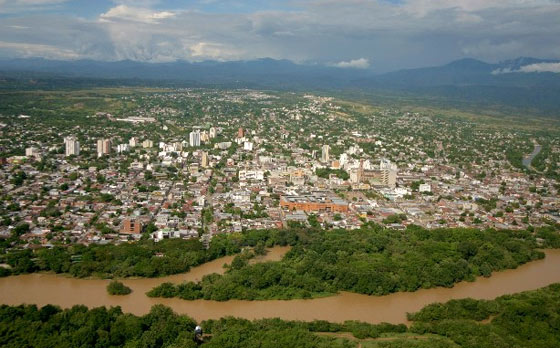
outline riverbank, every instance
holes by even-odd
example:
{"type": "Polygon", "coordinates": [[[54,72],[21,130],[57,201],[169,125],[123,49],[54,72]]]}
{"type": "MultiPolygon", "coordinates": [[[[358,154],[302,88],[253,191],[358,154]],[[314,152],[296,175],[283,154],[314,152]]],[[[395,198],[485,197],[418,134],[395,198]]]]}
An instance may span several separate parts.
{"type": "MultiPolygon", "coordinates": [[[[124,312],[140,315],[148,313],[154,304],[163,304],[172,308],[175,312],[188,315],[199,321],[231,316],[249,319],[270,318],[278,317],[287,320],[298,320],[311,321],[317,319],[339,322],[347,320],[356,320],[372,323],[390,322],[395,324],[408,323],[406,316],[407,312],[416,312],[428,304],[469,297],[477,299],[492,299],[502,295],[537,289],[560,281],[560,249],[545,250],[546,259],[531,262],[514,269],[496,272],[489,278],[479,277],[473,282],[462,281],[451,288],[422,289],[415,292],[403,292],[382,296],[370,296],[344,292],[334,296],[307,300],[292,300],[250,301],[234,300],[223,302],[202,300],[188,301],[175,298],[167,299],[146,297],[145,293],[162,282],[171,282],[194,281],[209,273],[222,272],[224,262],[231,261],[232,257],[221,258],[194,268],[189,273],[153,279],[127,279],[122,282],[132,289],[132,294],[122,297],[117,297],[107,294],[106,287],[110,280],[88,280],[62,277],[48,274],[33,274],[14,276],[0,279],[0,303],[9,305],[30,304],[44,305],[52,304],[67,308],[77,304],[82,304],[91,308],[102,306],[120,306],[124,312]]],[[[278,257],[283,253],[287,252],[288,248],[273,248],[269,254],[273,257],[278,257]]]]}

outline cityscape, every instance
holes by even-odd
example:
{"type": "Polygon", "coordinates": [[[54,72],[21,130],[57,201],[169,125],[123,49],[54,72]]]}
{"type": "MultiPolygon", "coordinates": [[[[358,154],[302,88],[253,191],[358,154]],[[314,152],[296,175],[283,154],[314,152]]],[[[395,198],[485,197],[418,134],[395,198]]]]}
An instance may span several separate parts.
{"type": "Polygon", "coordinates": [[[560,348],[560,20],[559,0],[508,1],[342,0],[254,1],[191,0],[0,0],[0,348],[560,348]]]}
{"type": "MultiPolygon", "coordinates": [[[[189,89],[127,97],[136,106],[128,115],[114,115],[103,110],[84,117],[89,127],[74,126],[63,133],[31,116],[21,115],[6,118],[2,128],[5,151],[23,154],[4,158],[2,195],[11,197],[0,234],[9,237],[16,221],[26,222],[30,228],[21,238],[30,248],[64,243],[119,243],[148,236],[156,241],[165,238],[201,238],[208,244],[215,234],[286,227],[293,225],[356,229],[368,221],[399,229],[412,224],[427,228],[468,227],[518,230],[560,223],[558,185],[553,176],[541,175],[525,160],[507,158],[509,151],[538,159],[542,146],[524,130],[480,128],[468,120],[448,121],[432,114],[391,109],[375,109],[333,98],[308,95],[297,96],[253,91],[218,91],[189,89]]],[[[558,158],[560,151],[558,137],[547,140],[551,158],[558,158]]]]}

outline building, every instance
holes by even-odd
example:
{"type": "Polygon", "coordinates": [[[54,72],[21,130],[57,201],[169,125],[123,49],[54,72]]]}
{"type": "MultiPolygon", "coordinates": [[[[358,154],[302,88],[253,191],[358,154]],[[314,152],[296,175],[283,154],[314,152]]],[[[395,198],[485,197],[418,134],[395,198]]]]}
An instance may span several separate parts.
{"type": "Polygon", "coordinates": [[[110,153],[111,145],[111,143],[109,139],[99,139],[97,142],[97,153],[98,157],[102,157],[102,156],[110,153]]]}
{"type": "Polygon", "coordinates": [[[142,147],[145,148],[152,148],[153,146],[153,141],[151,140],[144,140],[142,143],[142,147]]]}
{"type": "Polygon", "coordinates": [[[200,146],[201,138],[200,131],[198,130],[194,131],[192,131],[189,135],[189,143],[191,147],[196,147],[200,146]]]}
{"type": "Polygon", "coordinates": [[[138,140],[134,137],[133,137],[129,140],[129,144],[130,148],[133,148],[137,146],[138,144],[138,140]]]}
{"type": "Polygon", "coordinates": [[[238,130],[237,138],[243,138],[244,136],[244,130],[241,126],[238,130]]]}
{"type": "Polygon", "coordinates": [[[30,147],[25,149],[25,156],[29,158],[32,158],[30,157],[37,159],[38,161],[41,157],[40,153],[38,149],[34,147],[30,147]]]}
{"type": "Polygon", "coordinates": [[[205,143],[209,141],[210,140],[209,133],[205,130],[200,133],[201,142],[204,142],[205,143]]]}
{"type": "Polygon", "coordinates": [[[301,210],[307,212],[336,212],[347,213],[349,210],[348,202],[329,192],[312,192],[314,193],[303,195],[288,195],[280,197],[280,207],[290,211],[297,210],[301,210]]]}
{"type": "Polygon", "coordinates": [[[78,156],[80,153],[80,144],[76,137],[70,136],[71,137],[66,137],[64,138],[65,148],[65,155],[68,156],[74,155],[78,156]]]}
{"type": "Polygon", "coordinates": [[[120,153],[126,152],[130,150],[130,145],[128,144],[119,144],[117,147],[117,152],[120,153]]]}
{"type": "Polygon", "coordinates": [[[217,135],[217,131],[215,127],[211,127],[209,130],[209,135],[210,139],[212,139],[216,137],[217,135]]]}
{"type": "Polygon", "coordinates": [[[122,229],[121,227],[120,233],[129,234],[140,234],[142,231],[142,223],[133,219],[124,219],[122,229]]]}
{"type": "Polygon", "coordinates": [[[253,143],[251,142],[246,141],[245,143],[244,141],[244,147],[243,147],[245,151],[252,151],[253,149],[253,143]]]}
{"type": "Polygon", "coordinates": [[[207,151],[202,153],[201,162],[201,167],[206,168],[209,166],[209,160],[207,151]]]}
{"type": "Polygon", "coordinates": [[[432,191],[431,186],[429,183],[423,183],[425,184],[420,184],[419,187],[419,192],[430,192],[432,191]]]}
{"type": "Polygon", "coordinates": [[[396,186],[397,172],[397,166],[386,159],[382,159],[379,167],[369,169],[365,169],[369,166],[365,166],[363,161],[360,161],[360,165],[356,173],[351,173],[351,182],[358,183],[370,183],[376,185],[380,185],[387,186],[393,188],[396,186]]]}
{"type": "Polygon", "coordinates": [[[322,148],[321,161],[325,163],[327,163],[329,162],[330,154],[330,146],[328,145],[323,145],[322,148]]]}

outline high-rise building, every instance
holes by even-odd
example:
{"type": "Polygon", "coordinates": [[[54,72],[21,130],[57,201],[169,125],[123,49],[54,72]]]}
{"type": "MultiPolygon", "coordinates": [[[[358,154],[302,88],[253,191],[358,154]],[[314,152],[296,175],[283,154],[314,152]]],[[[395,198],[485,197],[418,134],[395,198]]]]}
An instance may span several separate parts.
{"type": "Polygon", "coordinates": [[[126,152],[130,150],[130,145],[128,144],[119,144],[117,147],[117,152],[120,153],[126,152]]]}
{"type": "Polygon", "coordinates": [[[244,136],[244,131],[242,127],[241,126],[238,130],[238,134],[237,137],[239,138],[243,138],[244,136]]]}
{"type": "Polygon", "coordinates": [[[329,162],[330,156],[330,146],[328,145],[323,145],[322,148],[321,161],[326,163],[329,162]]]}
{"type": "Polygon", "coordinates": [[[201,167],[206,168],[209,166],[209,160],[207,151],[202,153],[201,163],[201,167]]]}
{"type": "Polygon", "coordinates": [[[201,142],[208,142],[210,140],[209,133],[205,130],[200,133],[201,142]]]}
{"type": "Polygon", "coordinates": [[[65,155],[68,156],[74,155],[78,156],[80,152],[80,144],[74,136],[64,137],[65,149],[65,155]]]}
{"type": "Polygon", "coordinates": [[[138,139],[137,141],[136,137],[132,137],[129,141],[129,146],[132,148],[136,147],[138,143],[138,139]]]}
{"type": "Polygon", "coordinates": [[[216,137],[217,135],[217,131],[215,127],[211,127],[209,131],[209,136],[211,139],[216,137]]]}
{"type": "Polygon", "coordinates": [[[99,139],[97,142],[97,153],[98,157],[102,157],[102,156],[110,153],[111,145],[111,143],[109,139],[99,139]]]}
{"type": "Polygon", "coordinates": [[[144,140],[142,143],[142,147],[145,148],[152,148],[153,146],[153,141],[151,140],[144,140]]]}
{"type": "Polygon", "coordinates": [[[196,147],[200,146],[200,131],[198,130],[194,131],[192,131],[189,136],[189,143],[191,147],[196,147]]]}

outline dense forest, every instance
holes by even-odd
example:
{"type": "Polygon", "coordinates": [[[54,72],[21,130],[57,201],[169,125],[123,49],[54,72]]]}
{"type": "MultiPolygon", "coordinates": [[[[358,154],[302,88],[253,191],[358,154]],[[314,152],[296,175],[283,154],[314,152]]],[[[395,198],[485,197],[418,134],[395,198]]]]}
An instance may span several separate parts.
{"type": "Polygon", "coordinates": [[[106,347],[184,348],[200,346],[225,348],[242,347],[333,347],[438,348],[547,348],[560,346],[560,283],[545,288],[513,295],[506,295],[490,301],[469,299],[453,300],[443,304],[436,303],[425,307],[420,311],[409,315],[411,327],[384,323],[375,325],[350,320],[344,323],[285,321],[278,319],[265,319],[252,321],[228,317],[200,323],[204,331],[203,342],[197,342],[194,333],[196,322],[188,317],[175,314],[171,309],[161,305],[155,305],[148,314],[140,317],[123,313],[119,307],[107,309],[103,307],[88,310],[85,306],[75,306],[66,310],[50,305],[39,308],[34,305],[10,306],[0,306],[0,347],[64,348],[83,347],[106,347]]]}
{"type": "Polygon", "coordinates": [[[151,240],[144,240],[134,243],[126,243],[118,245],[75,245],[64,247],[46,248],[35,250],[12,250],[0,256],[0,260],[10,265],[11,269],[0,268],[0,275],[5,275],[28,273],[43,271],[52,271],[56,273],[67,273],[77,277],[88,277],[92,276],[108,278],[137,276],[142,277],[155,277],[186,272],[192,267],[215,259],[222,256],[240,253],[243,247],[256,246],[258,242],[266,240],[269,246],[277,245],[286,245],[295,242],[295,231],[272,231],[267,235],[260,233],[250,233],[215,236],[207,250],[199,240],[166,239],[156,243],[151,240]]]}
{"type": "Polygon", "coordinates": [[[462,229],[444,229],[428,230],[415,226],[410,226],[404,231],[388,229],[375,225],[365,225],[359,230],[289,230],[295,239],[290,243],[293,247],[280,262],[271,262],[252,264],[238,256],[224,275],[213,274],[205,276],[199,284],[191,282],[177,285],[165,283],[153,289],[148,295],[154,297],[178,297],[189,300],[199,298],[223,301],[231,299],[259,300],[305,298],[329,295],[343,290],[370,295],[381,295],[401,291],[409,291],[440,286],[449,287],[462,280],[473,280],[478,276],[489,276],[493,271],[515,268],[521,264],[544,257],[543,253],[537,250],[536,236],[541,237],[550,246],[559,247],[558,233],[552,229],[540,230],[535,234],[525,231],[509,231],[462,229]]]}

